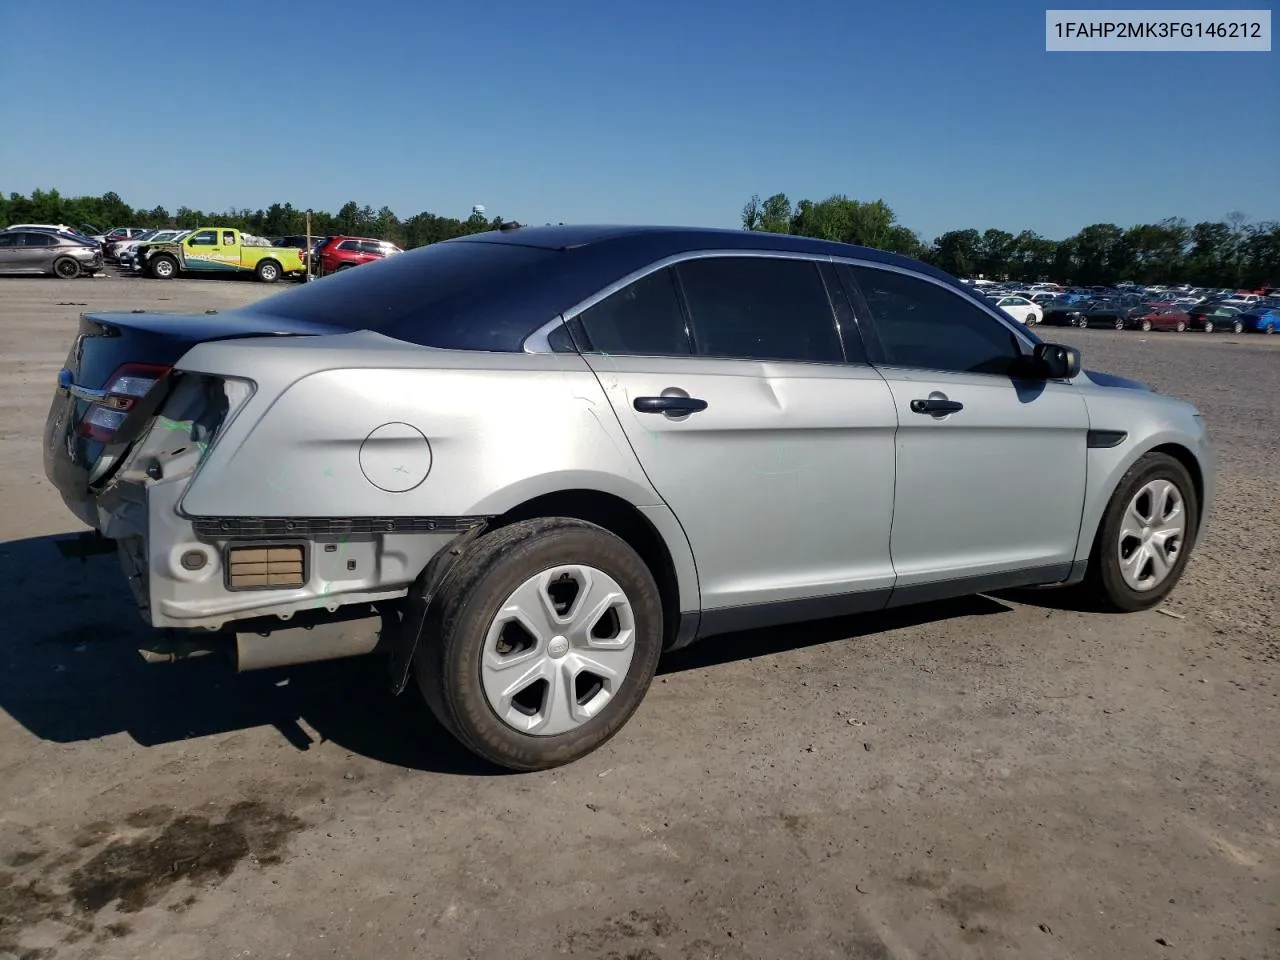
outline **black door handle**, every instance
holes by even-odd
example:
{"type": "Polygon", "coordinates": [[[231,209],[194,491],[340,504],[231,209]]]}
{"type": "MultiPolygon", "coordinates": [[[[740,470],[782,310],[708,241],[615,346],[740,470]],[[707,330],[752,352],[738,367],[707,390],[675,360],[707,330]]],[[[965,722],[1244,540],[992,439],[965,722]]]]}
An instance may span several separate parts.
{"type": "Polygon", "coordinates": [[[957,401],[942,399],[931,398],[929,399],[915,399],[910,402],[910,407],[913,413],[937,415],[953,413],[963,409],[963,404],[957,401]]]}
{"type": "Polygon", "coordinates": [[[687,414],[705,410],[708,406],[707,401],[701,399],[676,395],[672,396],[661,396],[636,397],[633,403],[634,409],[639,412],[687,414]]]}

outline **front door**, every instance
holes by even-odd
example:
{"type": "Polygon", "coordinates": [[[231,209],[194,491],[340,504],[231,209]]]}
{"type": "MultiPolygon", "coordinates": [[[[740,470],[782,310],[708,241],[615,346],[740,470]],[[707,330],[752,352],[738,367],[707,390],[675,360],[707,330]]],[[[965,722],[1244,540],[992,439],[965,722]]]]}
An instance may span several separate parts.
{"type": "Polygon", "coordinates": [[[737,628],[882,606],[894,581],[888,545],[893,508],[895,409],[887,383],[866,361],[859,341],[850,343],[847,363],[822,275],[814,261],[794,258],[732,256],[690,260],[644,276],[586,310],[572,324],[644,471],[686,531],[696,562],[706,629],[737,628]]]}
{"type": "Polygon", "coordinates": [[[891,549],[901,599],[969,592],[965,584],[1015,585],[1063,580],[1070,572],[1080,530],[1086,477],[1088,413],[1083,399],[1071,383],[1014,380],[1007,371],[1021,353],[1013,330],[964,296],[931,279],[870,265],[846,268],[856,282],[874,325],[879,368],[891,388],[900,425],[897,440],[897,479],[891,549]]]}
{"type": "Polygon", "coordinates": [[[191,234],[184,242],[184,266],[186,270],[201,271],[216,270],[220,268],[217,256],[220,250],[220,239],[216,229],[204,229],[191,234]]]}

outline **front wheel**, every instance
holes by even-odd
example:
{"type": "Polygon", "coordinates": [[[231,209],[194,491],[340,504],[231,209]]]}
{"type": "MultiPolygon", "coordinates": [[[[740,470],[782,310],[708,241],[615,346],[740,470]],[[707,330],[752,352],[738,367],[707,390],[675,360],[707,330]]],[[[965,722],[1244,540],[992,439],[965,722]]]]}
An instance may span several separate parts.
{"type": "Polygon", "coordinates": [[[1241,334],[1244,328],[1242,322],[1237,320],[1232,325],[1232,332],[1235,334],[1241,334]]]}
{"type": "Polygon", "coordinates": [[[280,278],[281,270],[279,264],[272,260],[262,260],[257,266],[255,272],[258,280],[267,283],[274,283],[280,278]]]}
{"type": "Polygon", "coordinates": [[[1204,333],[1210,333],[1214,332],[1215,327],[1212,321],[1206,321],[1203,326],[1204,333]]]}
{"type": "Polygon", "coordinates": [[[1198,529],[1199,509],[1192,480],[1184,464],[1163,453],[1150,453],[1139,459],[1127,472],[1111,497],[1095,539],[1084,586],[1094,600],[1111,609],[1123,612],[1136,612],[1157,606],[1168,596],[1182,575],[1198,529]]]}
{"type": "Polygon", "coordinates": [[[150,272],[154,278],[165,280],[174,278],[178,272],[178,264],[175,258],[166,254],[154,256],[150,263],[150,272]]]}
{"type": "Polygon", "coordinates": [[[1117,330],[1124,330],[1124,321],[1122,317],[1118,317],[1114,323],[1114,328],[1117,330]]]}
{"type": "Polygon", "coordinates": [[[62,279],[74,279],[79,277],[81,272],[81,268],[78,262],[72,258],[66,257],[60,257],[53,263],[53,271],[56,276],[62,279]]]}
{"type": "Polygon", "coordinates": [[[1141,328],[1143,332],[1150,332],[1152,329],[1152,324],[1150,320],[1146,320],[1144,319],[1141,323],[1141,328]]]}
{"type": "Polygon", "coordinates": [[[459,560],[446,577],[430,607],[414,669],[417,682],[433,713],[468,749],[498,766],[520,771],[547,769],[584,757],[613,737],[639,707],[656,671],[663,638],[663,609],[654,577],[639,555],[625,542],[597,525],[566,518],[542,518],[512,524],[481,537],[459,560]]]}
{"type": "Polygon", "coordinates": [[[1186,323],[1180,320],[1176,324],[1175,328],[1176,332],[1180,333],[1185,332],[1186,328],[1186,323]]]}
{"type": "Polygon", "coordinates": [[[1263,332],[1265,334],[1270,335],[1274,333],[1275,327],[1274,323],[1272,321],[1268,321],[1264,327],[1263,332]]]}

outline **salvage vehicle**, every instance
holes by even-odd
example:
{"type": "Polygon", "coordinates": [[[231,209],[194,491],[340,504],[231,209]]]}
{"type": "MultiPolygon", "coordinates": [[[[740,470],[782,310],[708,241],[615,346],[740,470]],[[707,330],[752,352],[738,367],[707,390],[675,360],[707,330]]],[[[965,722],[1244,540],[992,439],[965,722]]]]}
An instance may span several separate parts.
{"type": "Polygon", "coordinates": [[[275,282],[284,276],[296,276],[306,270],[298,248],[278,247],[252,242],[238,230],[230,227],[198,227],[181,241],[149,245],[145,266],[150,276],[159,279],[172,279],[181,273],[220,272],[237,272],[252,273],[262,282],[275,282]]]}
{"type": "Polygon", "coordinates": [[[712,636],[1015,587],[1058,587],[1120,612],[1159,605],[1176,585],[1208,518],[1216,478],[1212,448],[1197,409],[1131,380],[1083,370],[1077,349],[1048,342],[937,268],[893,254],[809,238],[707,228],[512,226],[414,249],[232,310],[189,314],[85,313],[56,387],[44,437],[44,469],[71,511],[95,530],[79,550],[117,553],[144,619],[168,632],[148,653],[165,660],[225,647],[243,670],[383,652],[396,695],[413,679],[443,726],[480,757],[512,770],[544,769],[581,758],[613,737],[641,704],[662,655],[712,636]]]}

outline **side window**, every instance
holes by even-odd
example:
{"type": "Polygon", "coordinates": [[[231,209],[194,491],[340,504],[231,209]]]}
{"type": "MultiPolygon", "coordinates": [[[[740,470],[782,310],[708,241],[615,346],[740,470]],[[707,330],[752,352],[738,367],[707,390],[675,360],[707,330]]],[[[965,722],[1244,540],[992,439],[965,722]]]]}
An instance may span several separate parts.
{"type": "Polygon", "coordinates": [[[547,337],[547,342],[552,351],[556,353],[573,353],[577,352],[568,324],[561,324],[552,331],[547,337]]]}
{"type": "Polygon", "coordinates": [[[679,274],[688,307],[695,346],[698,356],[766,360],[840,363],[844,362],[831,303],[816,264],[807,260],[769,257],[716,257],[692,260],[679,265],[679,274]]]}
{"type": "Polygon", "coordinates": [[[189,245],[204,246],[215,246],[217,243],[217,235],[215,230],[205,230],[195,233],[189,240],[189,245]]]}
{"type": "Polygon", "coordinates": [[[359,249],[359,241],[353,240],[345,240],[338,245],[337,250],[355,251],[359,249]]]}
{"type": "Polygon", "coordinates": [[[932,282],[893,271],[868,267],[849,267],[870,310],[887,365],[947,371],[1004,375],[1022,352],[1015,334],[976,305],[932,282]]]}
{"type": "Polygon", "coordinates": [[[222,236],[222,246],[234,246],[236,241],[235,238],[235,233],[231,231],[223,231],[222,236]]]}
{"type": "Polygon", "coordinates": [[[57,245],[57,239],[51,235],[36,233],[27,233],[22,235],[22,244],[28,247],[44,247],[57,245]]]}
{"type": "Polygon", "coordinates": [[[18,245],[18,238],[22,235],[15,233],[0,233],[0,248],[14,247],[18,245]]]}
{"type": "Polygon", "coordinates": [[[359,246],[361,251],[378,256],[384,256],[385,252],[382,244],[377,241],[362,241],[359,246]]]}
{"type": "Polygon", "coordinates": [[[590,352],[650,356],[690,355],[692,351],[671,270],[667,267],[639,279],[579,314],[578,319],[580,329],[585,333],[590,352]]]}

